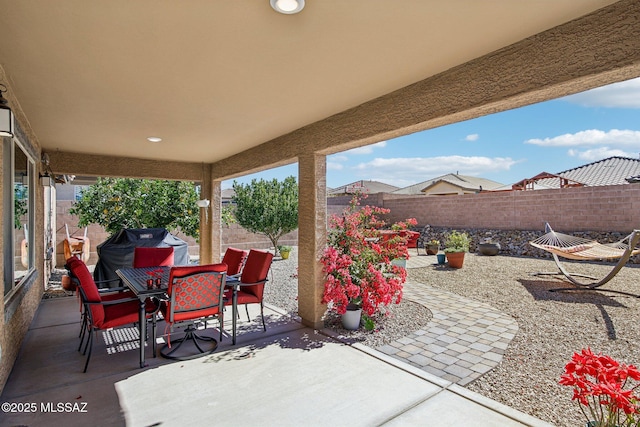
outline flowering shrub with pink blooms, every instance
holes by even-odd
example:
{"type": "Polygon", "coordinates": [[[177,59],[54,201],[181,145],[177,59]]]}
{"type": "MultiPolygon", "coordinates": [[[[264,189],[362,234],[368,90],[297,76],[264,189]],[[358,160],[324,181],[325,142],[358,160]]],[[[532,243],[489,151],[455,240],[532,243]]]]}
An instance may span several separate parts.
{"type": "Polygon", "coordinates": [[[415,219],[409,219],[392,225],[393,233],[384,235],[381,229],[387,225],[379,216],[389,213],[389,209],[367,206],[359,207],[359,201],[363,196],[356,194],[342,216],[333,215],[330,221],[330,229],[328,233],[328,244],[320,260],[326,277],[322,302],[328,304],[329,309],[343,315],[350,303],[361,307],[366,314],[370,316],[377,312],[381,305],[401,302],[403,285],[406,280],[406,270],[391,263],[392,259],[403,258],[408,259],[407,237],[400,232],[417,223],[415,219]]]}
{"type": "Polygon", "coordinates": [[[640,398],[636,392],[640,379],[640,371],[633,365],[621,364],[609,356],[594,353],[588,348],[574,354],[571,360],[565,367],[565,372],[561,377],[559,384],[573,387],[573,399],[579,402],[581,411],[585,416],[590,427],[607,427],[640,426],[640,398]]]}

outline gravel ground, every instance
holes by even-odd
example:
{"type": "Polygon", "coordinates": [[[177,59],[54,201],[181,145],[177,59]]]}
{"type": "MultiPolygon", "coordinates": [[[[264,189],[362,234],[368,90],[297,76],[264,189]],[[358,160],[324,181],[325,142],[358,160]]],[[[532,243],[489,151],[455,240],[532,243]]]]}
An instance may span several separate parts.
{"type": "MultiPolygon", "coordinates": [[[[466,387],[471,390],[559,426],[585,425],[585,421],[576,403],[571,401],[572,390],[557,383],[565,365],[574,352],[588,346],[595,352],[606,353],[624,363],[640,364],[640,299],[607,292],[548,292],[551,288],[563,287],[567,284],[550,276],[532,276],[528,273],[544,271],[557,271],[554,261],[529,258],[498,256],[493,257],[467,254],[463,268],[459,270],[426,268],[408,270],[410,280],[450,291],[469,298],[484,302],[511,315],[518,322],[519,330],[499,366],[466,387]]],[[[627,265],[612,281],[599,289],[612,289],[640,294],[640,266],[627,265]]],[[[571,263],[566,265],[568,270],[603,277],[614,266],[609,263],[571,263]]]]}
{"type": "MultiPolygon", "coordinates": [[[[502,363],[494,369],[467,386],[470,390],[559,426],[585,425],[585,421],[576,404],[571,401],[571,389],[557,384],[564,366],[574,352],[588,346],[595,351],[610,355],[622,362],[640,365],[640,299],[613,293],[597,292],[567,292],[553,293],[548,290],[567,284],[551,276],[534,277],[530,273],[542,271],[557,271],[553,261],[532,258],[467,254],[463,268],[458,270],[429,267],[409,270],[409,281],[447,290],[469,298],[484,302],[511,315],[518,323],[519,331],[505,353],[502,363]]],[[[428,323],[433,318],[429,309],[404,299],[400,305],[392,305],[384,321],[378,323],[375,331],[347,331],[342,329],[337,316],[327,316],[325,323],[347,339],[374,348],[407,335],[428,323]]],[[[265,301],[292,313],[297,313],[297,249],[295,247],[288,261],[276,257],[272,265],[271,281],[265,289],[265,301]]],[[[640,294],[640,265],[628,265],[613,280],[599,289],[612,289],[640,294]]],[[[608,273],[614,264],[608,263],[568,263],[568,270],[601,277],[608,273]]],[[[52,289],[46,293],[50,296],[58,296],[65,293],[55,290],[57,283],[53,282],[52,289]]]]}
{"type": "MultiPolygon", "coordinates": [[[[340,317],[332,313],[327,314],[324,320],[325,326],[334,330],[344,340],[351,343],[358,342],[370,347],[375,348],[405,336],[427,324],[431,320],[432,315],[428,308],[404,299],[400,304],[393,304],[389,306],[384,314],[373,319],[376,325],[374,330],[368,331],[363,328],[356,331],[350,331],[342,328],[340,317]]],[[[289,259],[274,258],[272,265],[272,281],[265,289],[265,301],[283,309],[292,314],[297,314],[298,307],[297,300],[297,247],[294,247],[289,259]]]]}

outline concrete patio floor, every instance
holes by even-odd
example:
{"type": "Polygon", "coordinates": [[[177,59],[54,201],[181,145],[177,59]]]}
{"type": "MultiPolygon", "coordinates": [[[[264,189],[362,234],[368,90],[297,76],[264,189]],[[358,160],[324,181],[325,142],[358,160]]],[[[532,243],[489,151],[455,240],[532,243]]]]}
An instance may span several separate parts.
{"type": "MultiPolygon", "coordinates": [[[[19,356],[0,399],[4,405],[0,420],[0,426],[30,425],[166,426],[203,425],[261,426],[278,425],[337,426],[407,425],[434,426],[541,426],[549,424],[481,396],[464,388],[379,352],[362,346],[352,347],[339,342],[327,335],[302,326],[298,321],[269,306],[265,310],[269,329],[264,333],[259,322],[248,322],[242,309],[237,346],[232,346],[230,337],[225,337],[214,354],[187,361],[172,361],[160,357],[152,358],[151,350],[147,349],[148,368],[139,369],[135,329],[131,328],[119,336],[127,342],[106,345],[102,337],[96,340],[88,372],[82,373],[85,358],[77,351],[80,314],[75,296],[48,300],[43,300],[26,336],[19,356]]],[[[230,331],[230,318],[224,328],[230,331]]]]}

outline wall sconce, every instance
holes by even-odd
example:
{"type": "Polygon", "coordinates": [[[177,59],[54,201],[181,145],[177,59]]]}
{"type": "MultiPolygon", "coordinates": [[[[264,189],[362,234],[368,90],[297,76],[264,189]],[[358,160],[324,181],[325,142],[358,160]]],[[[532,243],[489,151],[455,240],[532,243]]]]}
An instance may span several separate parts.
{"type": "Polygon", "coordinates": [[[46,171],[44,175],[40,174],[40,182],[43,187],[51,187],[53,184],[53,180],[51,176],[46,171]]]}
{"type": "Polygon", "coordinates": [[[201,208],[205,209],[205,219],[208,224],[208,208],[210,204],[210,201],[207,199],[202,199],[197,201],[197,205],[201,208]]]}
{"type": "Polygon", "coordinates": [[[2,94],[8,90],[4,84],[0,84],[0,136],[10,137],[14,137],[14,119],[12,111],[8,105],[8,101],[4,98],[2,94]]]}
{"type": "Polygon", "coordinates": [[[284,14],[294,14],[298,13],[303,10],[305,4],[305,0],[270,0],[270,4],[273,9],[278,12],[284,14]]]}
{"type": "Polygon", "coordinates": [[[201,208],[208,208],[210,204],[210,201],[207,199],[197,200],[197,205],[201,208]]]}

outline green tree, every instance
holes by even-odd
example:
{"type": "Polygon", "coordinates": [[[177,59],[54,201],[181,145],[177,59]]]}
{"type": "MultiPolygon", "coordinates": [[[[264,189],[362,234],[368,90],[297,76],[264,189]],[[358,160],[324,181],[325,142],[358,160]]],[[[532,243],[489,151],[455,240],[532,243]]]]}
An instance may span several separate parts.
{"type": "Polygon", "coordinates": [[[173,181],[143,180],[124,178],[98,178],[97,182],[83,191],[81,199],[76,202],[69,212],[79,217],[79,226],[83,227],[92,224],[99,224],[112,234],[123,228],[165,228],[171,231],[179,230],[187,235],[199,239],[199,209],[196,203],[199,197],[193,182],[173,181]]]}
{"type": "Polygon", "coordinates": [[[298,228],[298,187],[295,177],[291,176],[286,178],[281,182],[276,179],[270,181],[253,179],[250,184],[244,185],[234,181],[233,186],[235,193],[234,200],[236,204],[235,215],[237,221],[242,227],[251,232],[266,235],[278,253],[278,240],[285,234],[298,228]]]}

